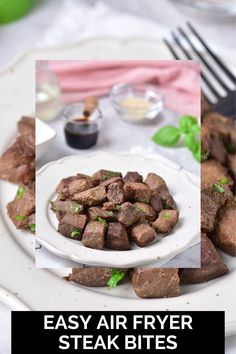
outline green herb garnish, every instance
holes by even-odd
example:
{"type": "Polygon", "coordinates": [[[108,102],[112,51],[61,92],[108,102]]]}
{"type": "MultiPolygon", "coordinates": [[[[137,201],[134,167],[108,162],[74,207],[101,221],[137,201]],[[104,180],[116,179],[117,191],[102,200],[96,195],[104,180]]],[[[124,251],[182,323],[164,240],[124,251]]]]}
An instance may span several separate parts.
{"type": "Polygon", "coordinates": [[[117,204],[115,207],[117,210],[121,210],[122,208],[122,206],[117,204]]]}
{"type": "Polygon", "coordinates": [[[149,201],[145,198],[141,198],[140,197],[139,202],[147,203],[149,201]]]}
{"type": "Polygon", "coordinates": [[[169,208],[168,204],[164,201],[162,201],[162,205],[163,209],[169,209],[169,208]]]}
{"type": "Polygon", "coordinates": [[[179,123],[179,127],[168,125],[161,128],[155,133],[152,139],[156,144],[166,147],[170,147],[175,146],[182,136],[183,140],[185,146],[191,151],[195,159],[200,162],[201,158],[200,134],[200,127],[196,118],[192,116],[185,115],[180,118],[179,123]]]}
{"type": "Polygon", "coordinates": [[[220,179],[219,183],[222,185],[228,185],[229,183],[229,181],[226,177],[222,177],[224,178],[220,179]]]}
{"type": "Polygon", "coordinates": [[[51,210],[56,211],[55,205],[53,201],[51,200],[49,200],[50,208],[51,210]]]}
{"type": "Polygon", "coordinates": [[[108,215],[111,216],[113,216],[114,213],[112,211],[108,211],[108,215]]]}
{"type": "Polygon", "coordinates": [[[81,205],[76,203],[72,203],[71,206],[71,211],[73,211],[75,213],[79,213],[80,212],[82,207],[81,206],[81,205]]]}
{"type": "Polygon", "coordinates": [[[113,271],[112,269],[112,274],[110,278],[107,283],[107,284],[109,287],[110,288],[115,288],[120,281],[124,278],[125,274],[125,272],[121,270],[118,270],[114,269],[113,271]]]}
{"type": "Polygon", "coordinates": [[[209,152],[207,151],[205,152],[201,152],[201,162],[203,162],[207,160],[209,156],[209,152]]]}
{"type": "Polygon", "coordinates": [[[80,236],[81,232],[81,230],[77,228],[73,228],[73,230],[71,232],[70,236],[74,238],[78,236],[80,236]]]}
{"type": "Polygon", "coordinates": [[[220,183],[217,183],[213,184],[214,189],[218,192],[220,193],[224,193],[225,192],[220,183]]]}
{"type": "Polygon", "coordinates": [[[16,220],[21,221],[25,220],[27,217],[26,216],[18,215],[15,217],[16,220]]]}
{"type": "Polygon", "coordinates": [[[36,225],[34,224],[29,224],[28,226],[31,232],[35,233],[36,229],[36,225]]]}
{"type": "Polygon", "coordinates": [[[23,197],[26,191],[26,189],[24,187],[20,186],[17,191],[16,194],[16,198],[19,199],[23,197]]]}
{"type": "Polygon", "coordinates": [[[106,227],[107,225],[107,221],[104,219],[100,217],[99,218],[98,216],[97,221],[105,225],[106,227]]]}
{"type": "Polygon", "coordinates": [[[163,214],[162,212],[162,217],[166,219],[169,219],[170,218],[170,214],[166,212],[164,212],[163,214]]]}
{"type": "Polygon", "coordinates": [[[140,206],[135,206],[135,210],[139,212],[142,211],[140,212],[144,212],[144,209],[139,207],[140,206]]]}

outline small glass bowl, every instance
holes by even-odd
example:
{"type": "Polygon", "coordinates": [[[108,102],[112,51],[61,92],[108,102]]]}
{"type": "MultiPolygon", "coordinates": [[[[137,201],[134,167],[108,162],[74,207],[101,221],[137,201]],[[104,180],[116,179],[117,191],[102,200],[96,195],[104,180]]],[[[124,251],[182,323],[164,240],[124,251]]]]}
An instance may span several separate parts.
{"type": "Polygon", "coordinates": [[[64,128],[65,138],[68,145],[73,148],[78,149],[86,149],[90,148],[96,144],[101,126],[101,122],[102,114],[99,108],[97,106],[87,120],[83,119],[84,115],[83,113],[84,109],[84,103],[77,103],[66,107],[63,112],[64,122],[64,128]]]}
{"type": "Polygon", "coordinates": [[[153,86],[149,85],[133,85],[125,83],[118,83],[112,87],[110,98],[113,105],[116,111],[124,121],[132,123],[141,123],[149,121],[155,119],[159,113],[163,110],[164,106],[164,99],[163,94],[157,91],[153,86]]]}

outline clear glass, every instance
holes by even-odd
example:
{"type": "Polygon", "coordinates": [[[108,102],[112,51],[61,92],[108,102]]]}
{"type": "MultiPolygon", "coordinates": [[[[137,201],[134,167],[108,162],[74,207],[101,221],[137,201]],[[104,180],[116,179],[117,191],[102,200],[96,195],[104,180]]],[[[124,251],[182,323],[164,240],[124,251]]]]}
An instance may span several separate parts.
{"type": "Polygon", "coordinates": [[[155,119],[158,115],[164,108],[164,98],[162,93],[157,91],[153,86],[147,85],[132,85],[125,83],[120,83],[113,86],[110,97],[112,103],[116,111],[122,119],[128,122],[133,123],[141,123],[149,121],[155,119]]]}
{"type": "Polygon", "coordinates": [[[60,90],[59,83],[56,76],[50,69],[47,61],[37,61],[36,64],[36,117],[44,121],[51,121],[56,117],[60,107],[60,90]]]}
{"type": "Polygon", "coordinates": [[[88,149],[95,145],[97,141],[101,127],[102,118],[102,114],[99,108],[97,106],[88,118],[88,119],[85,118],[83,113],[84,109],[84,103],[78,103],[66,107],[63,112],[64,120],[64,128],[65,138],[68,145],[73,148],[78,149],[88,149]]]}

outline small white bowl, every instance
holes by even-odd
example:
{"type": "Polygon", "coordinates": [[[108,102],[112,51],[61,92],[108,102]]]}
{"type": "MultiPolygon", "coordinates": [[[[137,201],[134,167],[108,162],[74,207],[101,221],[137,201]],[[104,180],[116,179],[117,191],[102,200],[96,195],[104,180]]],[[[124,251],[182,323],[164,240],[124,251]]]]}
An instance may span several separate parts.
{"type": "Polygon", "coordinates": [[[56,132],[49,126],[37,118],[36,119],[36,160],[39,160],[44,154],[47,150],[52,141],[55,137],[56,136],[56,132]]]}

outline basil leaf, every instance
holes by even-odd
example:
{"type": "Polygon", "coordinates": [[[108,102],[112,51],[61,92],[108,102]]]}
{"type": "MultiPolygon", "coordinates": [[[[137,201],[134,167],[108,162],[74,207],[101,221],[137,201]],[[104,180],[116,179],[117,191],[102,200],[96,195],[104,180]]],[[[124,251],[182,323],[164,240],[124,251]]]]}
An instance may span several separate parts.
{"type": "Polygon", "coordinates": [[[202,157],[201,152],[201,146],[200,142],[197,142],[197,146],[195,152],[194,150],[193,155],[196,160],[196,161],[201,162],[201,155],[202,157]]]}
{"type": "Polygon", "coordinates": [[[112,270],[112,274],[110,278],[107,283],[107,285],[111,288],[115,288],[120,281],[124,278],[125,274],[125,272],[121,270],[112,270]]]}
{"type": "Polygon", "coordinates": [[[184,142],[184,144],[190,151],[195,152],[197,150],[198,146],[198,142],[195,141],[195,138],[194,133],[190,132],[189,133],[185,135],[184,142]]]}
{"type": "Polygon", "coordinates": [[[190,132],[193,128],[193,127],[198,125],[197,119],[195,117],[187,115],[185,115],[181,117],[179,122],[180,130],[185,133],[186,133],[190,132]]]}
{"type": "Polygon", "coordinates": [[[175,145],[179,140],[181,133],[179,129],[179,128],[172,126],[169,125],[162,127],[160,130],[156,132],[152,138],[153,141],[157,144],[168,147],[171,146],[175,145]]]}

